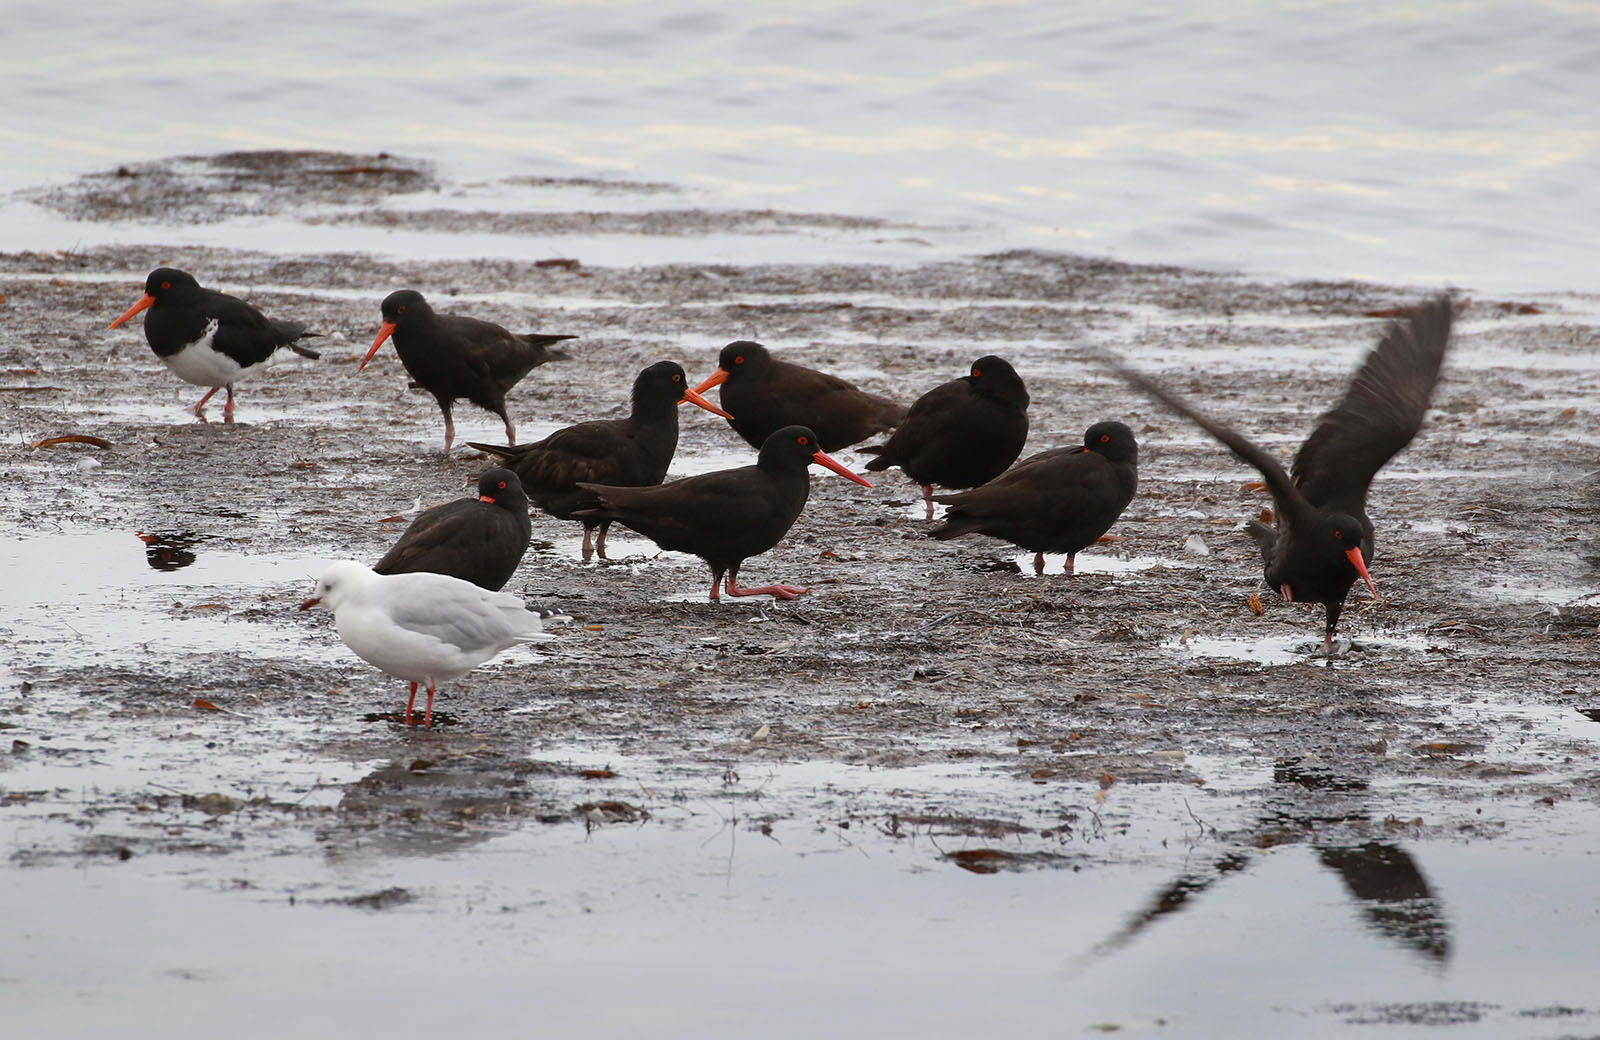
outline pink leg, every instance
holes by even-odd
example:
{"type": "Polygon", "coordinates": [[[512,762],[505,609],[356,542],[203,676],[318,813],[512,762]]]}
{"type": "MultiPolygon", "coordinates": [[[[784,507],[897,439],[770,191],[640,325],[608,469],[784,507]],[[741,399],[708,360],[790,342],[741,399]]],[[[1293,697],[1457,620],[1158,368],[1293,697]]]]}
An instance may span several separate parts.
{"type": "Polygon", "coordinates": [[[410,684],[409,696],[405,714],[405,721],[407,725],[414,725],[413,712],[414,701],[418,688],[418,683],[412,681],[410,684]]]}
{"type": "Polygon", "coordinates": [[[512,421],[508,416],[505,420],[505,426],[507,441],[507,445],[516,445],[516,440],[515,429],[512,421]]]}
{"type": "Polygon", "coordinates": [[[1291,587],[1286,583],[1280,586],[1280,593],[1282,598],[1285,603],[1294,603],[1291,587]]]}
{"type": "Polygon", "coordinates": [[[1037,575],[1042,575],[1045,568],[1045,560],[1043,552],[1040,552],[1035,554],[1034,566],[1037,575]]]}
{"type": "Polygon", "coordinates": [[[1064,568],[1065,572],[1069,574],[1075,573],[1075,553],[1069,553],[1064,568]]]}
{"type": "Polygon", "coordinates": [[[807,588],[781,584],[776,584],[755,588],[742,587],[737,584],[737,568],[729,571],[725,589],[730,596],[772,595],[776,598],[786,600],[793,599],[808,592],[807,588]]]}
{"type": "Polygon", "coordinates": [[[202,416],[205,404],[216,394],[221,387],[213,387],[207,394],[203,396],[198,403],[191,408],[192,413],[198,417],[202,416]]]}
{"type": "Polygon", "coordinates": [[[445,454],[449,453],[453,444],[454,430],[452,417],[449,414],[445,414],[445,454]]]}
{"type": "Polygon", "coordinates": [[[436,687],[430,683],[427,689],[428,694],[426,707],[424,724],[425,728],[431,728],[431,718],[434,699],[436,691],[436,687]]]}
{"type": "Polygon", "coordinates": [[[589,526],[585,525],[582,552],[582,560],[586,563],[590,561],[593,554],[592,537],[592,530],[589,526]]]}
{"type": "Polygon", "coordinates": [[[605,551],[605,542],[608,529],[610,523],[602,523],[599,528],[596,543],[596,551],[600,559],[607,560],[608,558],[605,551]]]}
{"type": "Polygon", "coordinates": [[[713,569],[713,578],[710,589],[709,597],[712,602],[720,602],[719,588],[722,578],[722,571],[713,569]]]}
{"type": "Polygon", "coordinates": [[[234,394],[230,385],[227,389],[226,401],[224,411],[224,419],[225,423],[232,423],[234,415],[234,394]]]}
{"type": "Polygon", "coordinates": [[[921,489],[924,497],[926,509],[926,519],[931,520],[934,518],[934,505],[932,497],[933,490],[931,485],[924,484],[921,489]]]}

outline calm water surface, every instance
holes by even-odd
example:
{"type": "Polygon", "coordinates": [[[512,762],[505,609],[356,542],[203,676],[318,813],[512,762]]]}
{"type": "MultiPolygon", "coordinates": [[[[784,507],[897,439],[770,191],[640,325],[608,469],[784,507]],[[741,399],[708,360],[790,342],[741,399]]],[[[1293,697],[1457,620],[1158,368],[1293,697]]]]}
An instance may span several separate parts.
{"type": "MultiPolygon", "coordinates": [[[[663,181],[691,189],[691,204],[863,214],[963,230],[938,245],[966,250],[1028,245],[1139,260],[1234,267],[1277,277],[1360,277],[1506,291],[1590,287],[1600,184],[1600,6],[1582,2],[1202,3],[872,3],[750,4],[735,10],[673,2],[498,4],[225,2],[171,14],[88,0],[79,4],[11,3],[0,42],[0,82],[8,99],[0,189],[56,182],[131,160],[241,148],[381,149],[438,160],[454,183],[525,174],[663,181]]],[[[0,214],[0,249],[93,242],[103,231],[41,225],[10,208],[0,214]]],[[[737,255],[738,243],[704,241],[703,250],[737,255]]]]}

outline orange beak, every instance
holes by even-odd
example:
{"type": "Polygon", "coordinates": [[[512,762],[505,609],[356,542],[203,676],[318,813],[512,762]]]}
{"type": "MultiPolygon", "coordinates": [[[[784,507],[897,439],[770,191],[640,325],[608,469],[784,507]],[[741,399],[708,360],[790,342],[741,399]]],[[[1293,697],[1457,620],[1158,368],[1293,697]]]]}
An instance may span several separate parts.
{"type": "Polygon", "coordinates": [[[493,504],[496,500],[493,496],[483,495],[479,497],[479,501],[485,503],[493,504]]]}
{"type": "Polygon", "coordinates": [[[834,472],[867,488],[874,487],[870,482],[849,470],[824,452],[818,449],[812,456],[812,461],[834,472]]]}
{"type": "Polygon", "coordinates": [[[375,355],[384,342],[392,335],[396,328],[395,324],[390,322],[383,322],[372,345],[358,366],[358,372],[362,370],[365,366],[375,355]]]}
{"type": "Polygon", "coordinates": [[[320,603],[320,599],[316,597],[307,598],[298,609],[301,611],[305,611],[314,607],[320,603]]]}
{"type": "Polygon", "coordinates": [[[131,307],[109,325],[108,329],[115,329],[156,302],[155,297],[146,293],[131,307]]]}
{"type": "Polygon", "coordinates": [[[1359,548],[1352,548],[1345,551],[1345,555],[1365,582],[1375,598],[1382,599],[1367,570],[1359,548]]]}
{"type": "Polygon", "coordinates": [[[729,377],[729,372],[719,367],[716,371],[692,391],[697,394],[703,394],[708,390],[724,383],[729,377]]]}
{"type": "Polygon", "coordinates": [[[698,390],[686,389],[678,404],[688,401],[701,408],[726,419],[732,421],[733,417],[721,408],[701,395],[698,390]]]}

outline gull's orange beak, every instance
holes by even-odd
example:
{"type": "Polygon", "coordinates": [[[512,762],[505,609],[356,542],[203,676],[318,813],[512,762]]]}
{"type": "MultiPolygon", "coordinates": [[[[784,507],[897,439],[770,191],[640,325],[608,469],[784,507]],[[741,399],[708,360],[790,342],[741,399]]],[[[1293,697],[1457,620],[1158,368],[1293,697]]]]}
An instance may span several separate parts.
{"type": "Polygon", "coordinates": [[[726,419],[732,421],[733,417],[721,408],[704,397],[698,390],[686,389],[678,404],[687,401],[696,405],[701,408],[726,419]]]}
{"type": "Polygon", "coordinates": [[[115,329],[156,302],[155,296],[146,293],[132,306],[109,325],[108,329],[115,329]]]}
{"type": "Polygon", "coordinates": [[[301,611],[306,611],[316,606],[320,603],[320,599],[316,597],[307,598],[298,609],[301,611]]]}
{"type": "Polygon", "coordinates": [[[396,328],[395,324],[387,321],[382,323],[375,339],[368,351],[358,366],[358,372],[362,370],[365,366],[375,355],[384,342],[392,335],[396,328]]]}
{"type": "Polygon", "coordinates": [[[870,482],[854,473],[821,450],[817,450],[811,457],[813,461],[835,472],[840,475],[865,487],[871,488],[874,486],[870,482]]]}
{"type": "Polygon", "coordinates": [[[1375,586],[1366,567],[1359,548],[1346,549],[1345,554],[1364,581],[1375,598],[1382,598],[1375,586]]]}

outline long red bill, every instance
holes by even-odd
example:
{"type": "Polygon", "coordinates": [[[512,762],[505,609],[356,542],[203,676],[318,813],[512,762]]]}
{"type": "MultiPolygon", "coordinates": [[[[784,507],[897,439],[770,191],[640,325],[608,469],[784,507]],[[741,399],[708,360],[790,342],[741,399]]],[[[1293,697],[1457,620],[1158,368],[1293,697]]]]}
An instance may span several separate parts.
{"type": "Polygon", "coordinates": [[[1346,556],[1365,582],[1375,598],[1382,599],[1367,570],[1359,548],[1352,548],[1345,551],[1346,556]]]}
{"type": "Polygon", "coordinates": [[[835,472],[840,475],[865,487],[872,488],[873,484],[850,470],[821,450],[817,450],[811,457],[813,461],[835,472]]]}
{"type": "Polygon", "coordinates": [[[383,322],[374,341],[366,354],[358,366],[358,372],[362,370],[365,366],[375,355],[384,342],[392,335],[396,328],[395,324],[390,322],[383,322]]]}
{"type": "Polygon", "coordinates": [[[146,293],[132,306],[108,326],[109,329],[115,329],[156,302],[155,297],[146,293]]]}
{"type": "Polygon", "coordinates": [[[298,609],[301,611],[305,611],[314,607],[320,603],[320,599],[316,597],[307,598],[298,609]]]}
{"type": "Polygon", "coordinates": [[[701,395],[698,391],[691,389],[686,389],[679,403],[687,401],[701,408],[726,419],[733,421],[733,416],[701,395]]]}
{"type": "Polygon", "coordinates": [[[714,373],[693,389],[694,393],[701,394],[723,383],[729,378],[729,374],[726,370],[719,367],[714,373]]]}
{"type": "Polygon", "coordinates": [[[494,504],[496,500],[493,496],[485,495],[480,495],[479,501],[485,503],[494,504]]]}

